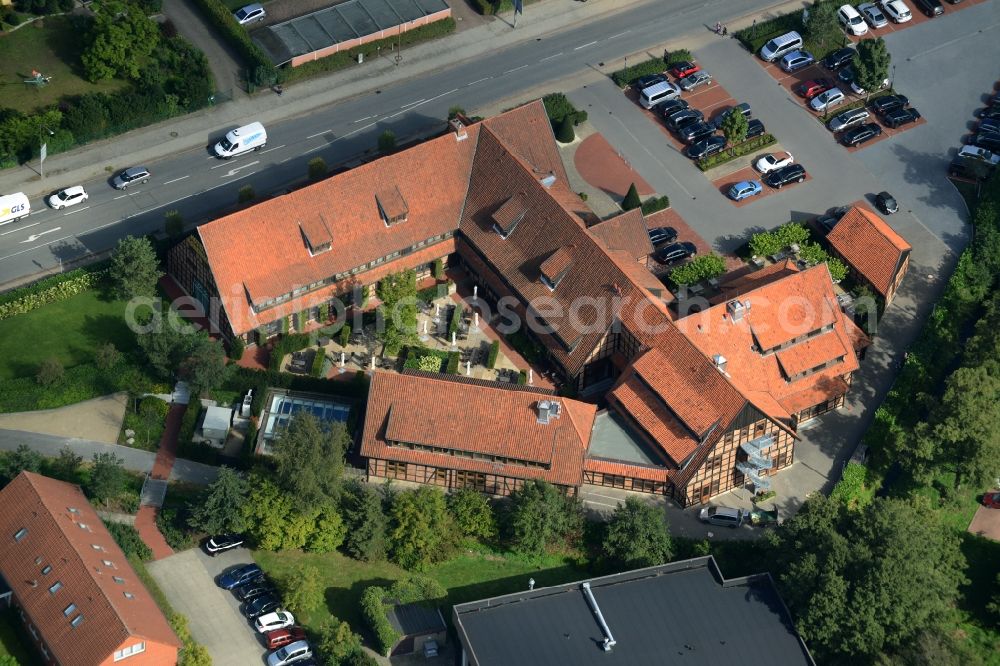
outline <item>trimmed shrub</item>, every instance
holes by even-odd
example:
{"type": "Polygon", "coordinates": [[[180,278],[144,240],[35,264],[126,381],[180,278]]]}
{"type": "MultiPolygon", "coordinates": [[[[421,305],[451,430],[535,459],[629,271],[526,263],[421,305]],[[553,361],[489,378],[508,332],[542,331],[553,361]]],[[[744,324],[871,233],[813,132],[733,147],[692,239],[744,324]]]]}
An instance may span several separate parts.
{"type": "Polygon", "coordinates": [[[456,305],[453,309],[452,314],[449,321],[448,330],[449,337],[454,334],[457,334],[460,327],[463,314],[462,307],[456,305]]]}
{"type": "Polygon", "coordinates": [[[325,322],[329,320],[329,311],[330,307],[329,303],[323,302],[318,307],[318,320],[321,322],[325,322]]]}
{"type": "Polygon", "coordinates": [[[309,372],[312,377],[318,378],[322,376],[324,364],[326,360],[326,355],[322,348],[318,348],[313,358],[313,362],[309,372]]]}
{"type": "Polygon", "coordinates": [[[671,271],[669,279],[678,285],[690,285],[708,279],[718,277],[726,272],[725,260],[719,255],[713,253],[706,255],[697,256],[689,262],[671,271]]]}
{"type": "Polygon", "coordinates": [[[460,352],[456,351],[449,351],[445,372],[448,374],[458,374],[460,361],[460,352]]]}
{"type": "Polygon", "coordinates": [[[242,337],[238,336],[233,339],[233,340],[230,346],[230,358],[235,361],[239,361],[243,357],[245,350],[245,343],[242,337]]]}
{"type": "Polygon", "coordinates": [[[241,187],[238,191],[238,195],[237,199],[239,204],[247,203],[253,201],[256,197],[255,191],[252,185],[247,184],[241,187]]]}
{"type": "Polygon", "coordinates": [[[543,97],[543,103],[547,115],[554,127],[559,125],[565,118],[569,117],[574,126],[586,121],[588,116],[586,111],[577,110],[563,93],[551,93],[543,97]]]}
{"type": "Polygon", "coordinates": [[[639,197],[635,183],[632,183],[621,205],[622,209],[626,211],[641,207],[641,201],[639,197]]]}
{"type": "Polygon", "coordinates": [[[387,154],[394,152],[397,144],[395,133],[386,128],[378,138],[378,149],[380,153],[387,154]]]}
{"type": "Polygon", "coordinates": [[[434,350],[426,347],[418,346],[409,346],[404,349],[405,359],[403,366],[404,368],[415,369],[431,372],[441,372],[449,360],[449,353],[441,350],[434,350]]]}
{"type": "Polygon", "coordinates": [[[517,385],[526,385],[528,377],[528,372],[522,368],[519,373],[517,380],[517,385]]]}
{"type": "Polygon", "coordinates": [[[439,280],[444,279],[445,275],[443,260],[440,258],[433,260],[432,267],[432,274],[435,279],[439,280]]]}
{"type": "Polygon", "coordinates": [[[342,327],[339,333],[339,337],[338,341],[341,347],[345,347],[349,344],[352,331],[350,324],[345,323],[342,327]]]}
{"type": "Polygon", "coordinates": [[[328,169],[325,160],[321,157],[313,157],[308,163],[308,175],[310,180],[315,181],[320,180],[326,176],[328,169]]]}
{"type": "Polygon", "coordinates": [[[663,58],[658,57],[637,63],[626,68],[613,72],[611,75],[612,80],[621,88],[625,88],[632,84],[635,80],[643,76],[658,74],[663,72],[666,68],[666,64],[663,58]]]}
{"type": "Polygon", "coordinates": [[[284,335],[274,343],[269,362],[269,370],[273,372],[279,372],[282,358],[292,352],[301,350],[309,346],[310,340],[308,335],[300,333],[284,335]]]}
{"type": "Polygon", "coordinates": [[[499,341],[495,340],[491,343],[486,366],[490,369],[494,369],[498,358],[500,347],[499,341]]]}
{"type": "Polygon", "coordinates": [[[562,118],[559,122],[556,130],[555,137],[558,142],[565,144],[572,143],[575,139],[575,135],[572,118],[567,115],[562,118]]]}
{"type": "Polygon", "coordinates": [[[664,195],[659,197],[651,197],[641,204],[641,210],[643,215],[647,216],[670,207],[670,201],[668,196],[664,195]]]}
{"type": "Polygon", "coordinates": [[[308,311],[300,311],[295,314],[295,323],[296,331],[300,333],[304,332],[308,321],[308,311]]]}
{"type": "Polygon", "coordinates": [[[31,285],[10,291],[0,297],[0,320],[29,312],[51,303],[63,300],[79,294],[99,284],[107,275],[107,262],[102,262],[99,266],[77,269],[64,274],[44,279],[31,285]]]}

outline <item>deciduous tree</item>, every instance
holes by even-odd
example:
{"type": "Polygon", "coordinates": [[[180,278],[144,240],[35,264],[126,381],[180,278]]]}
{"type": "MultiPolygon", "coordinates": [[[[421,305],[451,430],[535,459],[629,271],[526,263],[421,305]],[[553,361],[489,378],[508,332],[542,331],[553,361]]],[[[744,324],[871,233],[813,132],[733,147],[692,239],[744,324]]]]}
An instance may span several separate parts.
{"type": "Polygon", "coordinates": [[[113,453],[96,453],[93,457],[93,465],[91,469],[89,482],[85,486],[90,496],[98,502],[102,502],[119,497],[126,489],[128,481],[128,474],[124,468],[124,460],[113,453]]]}
{"type": "Polygon", "coordinates": [[[627,497],[625,504],[619,504],[608,524],[603,546],[604,554],[620,569],[633,569],[656,565],[668,561],[672,554],[672,543],[667,528],[663,511],[647,504],[634,497],[627,497]]]}
{"type": "Polygon", "coordinates": [[[62,480],[76,483],[78,473],[82,464],[82,457],[78,455],[68,446],[64,446],[61,450],[59,456],[53,459],[50,464],[51,473],[55,477],[62,480]]]}
{"type": "Polygon", "coordinates": [[[488,499],[485,495],[472,488],[463,488],[451,493],[447,499],[449,509],[462,536],[485,540],[494,538],[497,533],[496,521],[488,499]]]}
{"type": "Polygon", "coordinates": [[[14,452],[12,452],[0,455],[0,476],[5,485],[23,471],[27,471],[37,473],[40,471],[43,460],[42,456],[24,444],[20,444],[14,452]]]}
{"type": "Polygon", "coordinates": [[[159,270],[159,263],[150,241],[144,237],[126,236],[119,241],[112,255],[109,272],[113,290],[118,298],[129,299],[139,296],[151,297],[155,295],[157,282],[163,274],[159,270]]]}
{"type": "Polygon", "coordinates": [[[402,492],[396,495],[392,503],[390,540],[392,560],[406,569],[424,570],[428,565],[445,559],[454,546],[454,526],[443,492],[431,486],[424,486],[415,490],[402,492]]]}
{"type": "Polygon", "coordinates": [[[417,304],[416,273],[411,269],[385,276],[377,285],[376,293],[381,302],[379,309],[383,324],[380,336],[386,350],[392,353],[397,352],[402,345],[412,341],[417,333],[417,304]]]}
{"type": "Polygon", "coordinates": [[[87,37],[89,42],[81,57],[87,78],[94,82],[119,76],[135,80],[139,78],[142,65],[156,49],[160,38],[159,26],[141,11],[138,5],[117,0],[96,0],[91,7],[94,19],[87,37]]]}
{"type": "Polygon", "coordinates": [[[749,128],[748,120],[743,113],[734,108],[727,112],[723,118],[721,129],[729,145],[733,146],[742,142],[746,139],[749,128]]]}
{"type": "Polygon", "coordinates": [[[531,556],[541,556],[546,549],[579,534],[584,517],[578,501],[565,495],[554,486],[542,481],[529,481],[511,494],[509,510],[506,519],[506,530],[508,542],[514,551],[531,556]]]}
{"type": "Polygon", "coordinates": [[[225,380],[230,368],[226,365],[225,350],[222,341],[212,339],[203,331],[194,336],[189,336],[191,345],[181,360],[178,369],[178,376],[187,382],[191,390],[191,396],[198,396],[205,390],[218,387],[225,380]]]}
{"type": "Polygon", "coordinates": [[[828,49],[843,43],[844,37],[844,32],[837,16],[837,5],[830,0],[817,0],[809,10],[808,19],[805,23],[805,37],[820,47],[823,53],[828,49]]]}
{"type": "Polygon", "coordinates": [[[280,579],[280,584],[283,602],[287,608],[297,615],[306,614],[317,609],[323,604],[325,590],[321,574],[316,567],[308,565],[300,565],[291,572],[280,579]]]}
{"type": "Polygon", "coordinates": [[[852,63],[855,73],[855,80],[858,86],[866,91],[866,99],[874,91],[880,88],[888,76],[891,58],[883,38],[879,38],[862,40],[857,47],[857,54],[852,63]]]}
{"type": "Polygon", "coordinates": [[[342,664],[355,652],[361,650],[361,637],[352,631],[349,624],[334,616],[329,616],[323,621],[318,630],[318,640],[317,644],[320,652],[329,664],[342,664]]]}
{"type": "Polygon", "coordinates": [[[292,418],[287,429],[278,436],[275,446],[277,466],[276,479],[279,485],[294,498],[299,509],[316,509],[337,499],[340,479],[343,470],[345,453],[351,439],[344,423],[322,423],[311,414],[299,413],[292,418]]]}

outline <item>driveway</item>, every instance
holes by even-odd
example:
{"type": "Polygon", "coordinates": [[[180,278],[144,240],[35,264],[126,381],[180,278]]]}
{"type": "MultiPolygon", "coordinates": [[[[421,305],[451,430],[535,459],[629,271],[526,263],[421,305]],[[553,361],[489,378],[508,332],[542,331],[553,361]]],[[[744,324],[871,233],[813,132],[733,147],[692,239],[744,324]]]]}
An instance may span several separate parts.
{"type": "Polygon", "coordinates": [[[177,29],[178,33],[206,55],[215,83],[215,89],[223,99],[245,96],[241,83],[241,72],[243,68],[238,57],[221,36],[216,34],[214,27],[210,26],[197,9],[187,0],[163,0],[162,11],[171,21],[177,29]]]}
{"type": "Polygon", "coordinates": [[[216,586],[215,579],[224,569],[237,564],[253,562],[248,550],[238,549],[210,558],[199,549],[191,549],[148,564],[148,568],[175,610],[187,617],[192,635],[195,640],[206,647],[215,666],[246,666],[261,663],[266,652],[253,628],[239,611],[239,605],[234,595],[216,586]]]}

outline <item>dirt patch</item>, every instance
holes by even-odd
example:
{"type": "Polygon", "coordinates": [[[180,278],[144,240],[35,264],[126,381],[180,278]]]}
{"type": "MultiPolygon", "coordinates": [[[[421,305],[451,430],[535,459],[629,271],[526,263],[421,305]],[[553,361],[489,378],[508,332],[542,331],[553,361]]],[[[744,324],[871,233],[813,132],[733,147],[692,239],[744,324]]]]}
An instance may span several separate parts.
{"type": "Polygon", "coordinates": [[[127,395],[122,393],[105,396],[56,409],[6,414],[0,414],[0,429],[19,430],[56,436],[77,438],[112,444],[117,443],[126,407],[127,395]]]}

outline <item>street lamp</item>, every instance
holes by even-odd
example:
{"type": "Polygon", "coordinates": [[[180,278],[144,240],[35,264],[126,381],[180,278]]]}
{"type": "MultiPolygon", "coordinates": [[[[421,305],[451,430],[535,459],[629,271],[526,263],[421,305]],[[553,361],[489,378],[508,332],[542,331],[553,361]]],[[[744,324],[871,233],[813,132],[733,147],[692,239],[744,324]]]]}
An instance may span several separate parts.
{"type": "MultiPolygon", "coordinates": [[[[47,153],[47,144],[43,142],[43,138],[40,131],[40,179],[44,180],[44,163],[47,153]]],[[[45,125],[41,125],[41,128],[48,132],[49,136],[54,136],[55,133],[45,125]]]]}
{"type": "Polygon", "coordinates": [[[894,63],[891,68],[890,83],[890,88],[893,88],[894,84],[894,75],[896,67],[894,63]]]}

